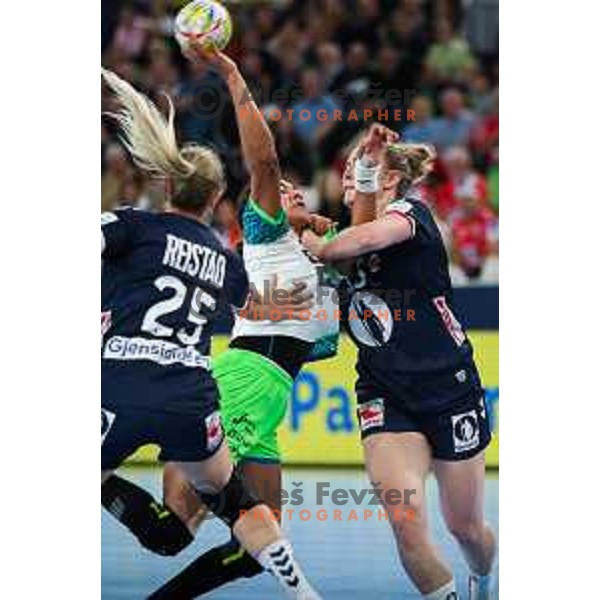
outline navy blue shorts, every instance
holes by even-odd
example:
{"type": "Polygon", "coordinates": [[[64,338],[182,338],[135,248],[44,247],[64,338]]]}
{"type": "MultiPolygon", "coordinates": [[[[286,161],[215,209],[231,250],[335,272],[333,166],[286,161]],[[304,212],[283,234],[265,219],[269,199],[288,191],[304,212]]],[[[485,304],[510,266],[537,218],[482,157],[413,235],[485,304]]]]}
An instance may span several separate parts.
{"type": "Polygon", "coordinates": [[[169,412],[140,410],[139,408],[102,408],[102,470],[115,470],[133,453],[140,447],[147,444],[154,444],[160,447],[159,460],[189,462],[202,461],[214,455],[221,447],[224,437],[218,405],[216,401],[204,414],[181,414],[169,412]]]}
{"type": "Polygon", "coordinates": [[[102,361],[102,470],[114,470],[130,455],[143,445],[154,444],[160,447],[159,461],[195,462],[210,458],[219,448],[223,439],[223,432],[219,410],[219,395],[216,383],[210,374],[199,369],[180,368],[176,366],[167,368],[144,362],[133,364],[115,361],[102,361]]]}
{"type": "Polygon", "coordinates": [[[362,439],[375,434],[385,432],[399,433],[404,432],[418,432],[425,436],[431,448],[433,457],[440,460],[455,461],[466,460],[480,453],[489,445],[491,438],[490,421],[482,387],[474,364],[470,364],[442,372],[421,374],[407,378],[406,383],[391,390],[370,381],[364,369],[358,368],[359,376],[356,387],[358,406],[357,410],[362,439]]]}

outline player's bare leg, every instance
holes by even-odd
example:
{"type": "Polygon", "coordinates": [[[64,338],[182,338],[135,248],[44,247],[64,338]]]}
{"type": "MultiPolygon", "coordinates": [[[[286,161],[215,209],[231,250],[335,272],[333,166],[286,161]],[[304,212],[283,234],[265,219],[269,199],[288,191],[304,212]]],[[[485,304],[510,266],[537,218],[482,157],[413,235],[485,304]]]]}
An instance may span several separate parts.
{"type": "Polygon", "coordinates": [[[485,463],[484,452],[470,459],[457,462],[435,460],[433,466],[435,475],[438,481],[442,511],[447,527],[459,544],[471,569],[470,594],[472,600],[488,600],[492,594],[490,577],[496,552],[496,541],[492,529],[485,521],[483,512],[485,479],[485,463]]]}
{"type": "Polygon", "coordinates": [[[400,558],[405,569],[414,584],[424,597],[437,600],[456,599],[453,574],[439,556],[430,539],[427,522],[425,491],[425,481],[431,466],[431,455],[429,446],[423,434],[410,432],[411,433],[382,433],[369,436],[363,442],[368,474],[372,483],[377,484],[395,535],[400,558]],[[393,490],[402,494],[402,503],[386,502],[392,496],[385,493],[393,490]],[[408,500],[405,490],[415,490],[408,500]]]}
{"type": "Polygon", "coordinates": [[[279,521],[281,520],[281,506],[282,472],[280,463],[266,463],[249,460],[242,463],[242,470],[245,482],[253,493],[267,504],[274,512],[279,521]]]}
{"type": "MultiPolygon", "coordinates": [[[[163,472],[163,492],[164,504],[170,508],[179,518],[187,524],[191,531],[197,531],[207,512],[206,508],[201,502],[183,471],[174,463],[166,463],[163,472]]],[[[241,466],[244,482],[252,493],[274,511],[276,519],[280,521],[281,501],[281,463],[266,463],[249,460],[243,462],[241,466]]]]}
{"type": "MultiPolygon", "coordinates": [[[[164,584],[151,595],[149,600],[170,600],[203,596],[224,585],[241,578],[251,578],[263,572],[262,566],[248,553],[243,550],[236,539],[232,537],[230,541],[209,550],[198,557],[184,569],[164,584]]],[[[164,471],[163,481],[164,489],[164,501],[191,529],[196,530],[207,510],[204,506],[181,470],[174,463],[166,463],[164,471]]],[[[241,470],[245,486],[258,498],[264,501],[274,513],[275,518],[280,518],[281,502],[281,465],[277,463],[269,463],[247,460],[242,463],[241,470]]]]}
{"type": "Polygon", "coordinates": [[[163,470],[163,503],[185,523],[192,534],[196,534],[208,511],[182,470],[175,463],[166,463],[163,470]]]}
{"type": "MultiPolygon", "coordinates": [[[[247,511],[245,515],[238,519],[234,525],[233,532],[243,546],[253,555],[257,554],[265,547],[280,538],[280,531],[268,507],[264,504],[260,504],[247,511]]],[[[224,488],[230,479],[233,471],[228,447],[224,444],[218,452],[210,458],[202,462],[186,463],[175,463],[181,470],[183,474],[199,492],[218,492],[224,488]]]]}
{"type": "Polygon", "coordinates": [[[319,598],[308,582],[293,557],[291,546],[284,538],[277,522],[267,504],[254,502],[246,503],[247,510],[242,502],[244,490],[234,471],[226,441],[221,448],[207,460],[200,462],[181,462],[175,463],[198,492],[209,508],[219,506],[219,517],[229,523],[235,536],[246,550],[267,570],[273,574],[286,592],[292,597],[309,600],[319,598]]]}

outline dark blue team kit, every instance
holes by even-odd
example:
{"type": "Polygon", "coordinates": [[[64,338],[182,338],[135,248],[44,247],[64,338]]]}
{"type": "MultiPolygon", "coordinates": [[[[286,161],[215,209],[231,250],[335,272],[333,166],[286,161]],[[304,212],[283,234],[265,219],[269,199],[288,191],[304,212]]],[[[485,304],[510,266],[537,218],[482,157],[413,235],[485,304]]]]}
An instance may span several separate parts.
{"type": "MultiPolygon", "coordinates": [[[[103,254],[102,279],[102,469],[115,469],[142,444],[155,443],[161,447],[160,460],[198,461],[210,456],[220,447],[222,436],[218,412],[218,391],[210,370],[210,345],[214,320],[227,306],[242,307],[248,296],[248,281],[241,257],[223,248],[208,226],[176,213],[153,213],[132,209],[122,209],[102,215],[103,254]]],[[[338,291],[345,327],[359,348],[356,387],[359,423],[363,437],[380,432],[420,431],[428,438],[434,458],[459,461],[479,453],[490,441],[489,421],[480,380],[472,355],[472,347],[454,314],[447,256],[441,236],[429,209],[419,200],[408,198],[391,204],[387,212],[400,214],[411,221],[414,233],[410,240],[359,258],[353,275],[347,278],[338,291]]]]}
{"type": "Polygon", "coordinates": [[[210,351],[213,323],[220,312],[229,305],[242,306],[248,295],[248,280],[240,257],[224,249],[209,227],[187,217],[173,213],[153,213],[132,209],[123,209],[102,215],[103,252],[102,279],[102,469],[114,469],[141,444],[154,443],[161,446],[161,460],[193,461],[207,458],[217,450],[222,438],[218,414],[218,391],[210,370],[210,351]]]}
{"type": "Polygon", "coordinates": [[[354,274],[340,291],[340,297],[349,299],[341,302],[344,321],[359,349],[357,367],[358,379],[356,385],[359,422],[363,438],[378,432],[418,431],[426,436],[435,458],[445,460],[462,460],[472,457],[486,447],[490,440],[490,425],[481,382],[473,358],[472,347],[454,313],[447,255],[439,230],[428,207],[419,200],[408,198],[390,204],[386,214],[398,214],[411,222],[413,233],[411,240],[360,257],[354,274]]]}

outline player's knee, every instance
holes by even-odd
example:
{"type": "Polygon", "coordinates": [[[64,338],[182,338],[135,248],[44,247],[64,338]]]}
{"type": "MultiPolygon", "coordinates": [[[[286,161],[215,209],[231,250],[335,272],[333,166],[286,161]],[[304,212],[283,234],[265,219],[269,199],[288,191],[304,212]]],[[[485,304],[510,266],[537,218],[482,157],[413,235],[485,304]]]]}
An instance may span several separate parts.
{"type": "Polygon", "coordinates": [[[399,543],[407,550],[419,547],[423,542],[427,540],[428,533],[425,509],[418,500],[408,505],[401,504],[394,506],[387,505],[388,519],[392,522],[392,526],[399,543]]]}
{"type": "Polygon", "coordinates": [[[238,468],[234,468],[231,477],[224,487],[219,492],[213,493],[203,492],[199,490],[198,492],[202,500],[210,510],[231,528],[241,516],[261,503],[244,485],[240,476],[238,468]]]}
{"type": "Polygon", "coordinates": [[[450,533],[459,543],[467,545],[477,544],[482,537],[483,531],[483,523],[480,523],[466,519],[458,518],[447,519],[447,526],[450,533]]]}
{"type": "Polygon", "coordinates": [[[407,529],[410,532],[426,529],[426,520],[425,507],[422,502],[422,499],[415,495],[407,496],[405,500],[403,495],[400,500],[397,492],[391,488],[383,491],[381,496],[387,512],[388,518],[392,523],[394,528],[400,533],[407,529]]]}
{"type": "Polygon", "coordinates": [[[186,525],[177,515],[168,508],[154,499],[150,493],[129,481],[118,476],[114,475],[102,486],[102,494],[101,499],[103,507],[122,523],[139,541],[142,546],[157,554],[169,556],[175,555],[191,543],[193,537],[186,525]]]}
{"type": "Polygon", "coordinates": [[[142,535],[139,536],[140,543],[147,549],[161,556],[175,556],[191,544],[194,538],[185,524],[173,513],[164,508],[163,513],[156,513],[155,518],[148,522],[148,526],[142,535]]]}

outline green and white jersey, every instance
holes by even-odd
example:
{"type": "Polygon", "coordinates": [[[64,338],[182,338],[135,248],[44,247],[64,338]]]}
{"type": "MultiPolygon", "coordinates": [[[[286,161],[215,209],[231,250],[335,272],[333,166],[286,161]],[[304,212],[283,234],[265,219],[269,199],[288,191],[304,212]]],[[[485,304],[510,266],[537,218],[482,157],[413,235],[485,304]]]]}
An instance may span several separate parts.
{"type": "MultiPolygon", "coordinates": [[[[319,266],[309,258],[289,224],[283,208],[275,217],[271,217],[253,200],[249,199],[244,208],[242,218],[244,237],[243,259],[251,286],[261,294],[276,274],[278,287],[284,289],[292,288],[295,282],[305,282],[309,291],[318,299],[317,287],[319,280],[318,270],[319,266]]],[[[231,338],[243,336],[272,336],[276,335],[289,336],[309,342],[314,342],[333,330],[339,331],[339,325],[335,321],[335,311],[338,307],[329,294],[327,300],[312,308],[310,320],[253,321],[237,317],[231,338]],[[321,309],[326,311],[326,319],[317,313],[321,309]]]]}

